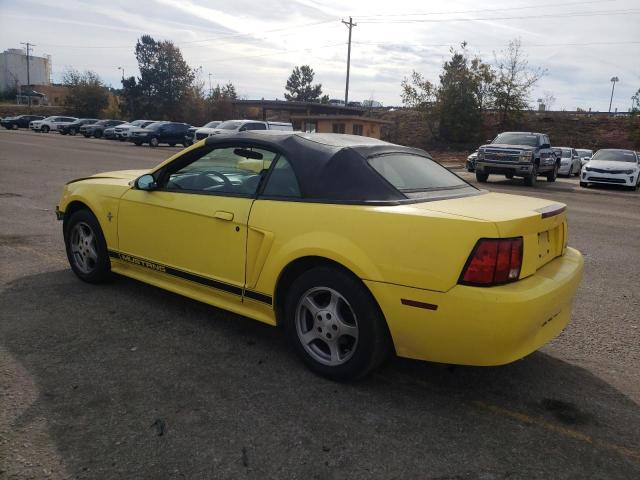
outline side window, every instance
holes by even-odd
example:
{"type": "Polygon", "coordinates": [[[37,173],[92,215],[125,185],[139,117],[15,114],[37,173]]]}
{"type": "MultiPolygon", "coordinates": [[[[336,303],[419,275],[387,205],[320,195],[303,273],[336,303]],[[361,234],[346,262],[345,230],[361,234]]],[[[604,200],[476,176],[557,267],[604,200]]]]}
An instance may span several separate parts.
{"type": "Polygon", "coordinates": [[[345,134],[345,124],[343,123],[333,123],[332,126],[333,133],[345,134]]]}
{"type": "Polygon", "coordinates": [[[275,165],[264,189],[263,195],[267,197],[276,197],[297,198],[301,197],[299,186],[296,176],[288,160],[284,157],[280,156],[275,165]]]}
{"type": "Polygon", "coordinates": [[[165,190],[188,193],[193,192],[250,196],[256,194],[263,170],[267,170],[278,154],[269,151],[251,147],[235,147],[219,148],[203,147],[174,161],[164,173],[160,182],[165,190]]]}
{"type": "Polygon", "coordinates": [[[244,130],[266,130],[267,128],[265,124],[261,123],[249,123],[244,126],[244,130]]]}

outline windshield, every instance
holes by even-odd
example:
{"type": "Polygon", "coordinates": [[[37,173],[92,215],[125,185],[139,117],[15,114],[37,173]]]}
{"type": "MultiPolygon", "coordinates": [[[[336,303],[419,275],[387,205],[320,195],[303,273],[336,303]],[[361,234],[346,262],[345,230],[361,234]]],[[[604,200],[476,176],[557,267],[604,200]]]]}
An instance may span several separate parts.
{"type": "Polygon", "coordinates": [[[204,125],[203,128],[215,128],[220,126],[221,122],[219,121],[211,121],[204,125]]]}
{"type": "Polygon", "coordinates": [[[95,125],[105,125],[109,122],[105,120],[101,120],[96,122],[95,121],[95,125]]]}
{"type": "Polygon", "coordinates": [[[234,130],[238,128],[242,125],[242,122],[238,121],[225,121],[218,125],[216,128],[230,130],[234,130]]]}
{"type": "Polygon", "coordinates": [[[593,155],[593,151],[592,150],[584,149],[578,149],[576,150],[579,155],[584,157],[585,156],[591,157],[593,155]]]}
{"type": "Polygon", "coordinates": [[[597,151],[595,155],[592,158],[592,160],[617,161],[620,162],[637,162],[636,157],[633,151],[625,150],[621,150],[607,149],[597,151]]]}
{"type": "Polygon", "coordinates": [[[495,144],[528,145],[529,146],[537,146],[537,136],[533,134],[520,133],[516,132],[511,133],[507,131],[506,133],[502,133],[497,136],[492,143],[495,144]]]}
{"type": "Polygon", "coordinates": [[[396,188],[406,194],[434,190],[466,187],[468,184],[445,168],[432,160],[421,156],[403,153],[394,153],[373,157],[368,159],[369,164],[383,177],[396,188]]]}
{"type": "Polygon", "coordinates": [[[166,122],[153,122],[151,123],[145,127],[144,128],[150,129],[154,130],[157,129],[165,123],[166,122]]]}

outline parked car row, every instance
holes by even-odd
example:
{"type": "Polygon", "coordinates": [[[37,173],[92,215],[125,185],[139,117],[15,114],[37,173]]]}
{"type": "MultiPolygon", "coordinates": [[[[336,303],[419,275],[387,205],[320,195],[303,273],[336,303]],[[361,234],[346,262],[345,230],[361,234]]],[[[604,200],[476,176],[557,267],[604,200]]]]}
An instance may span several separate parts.
{"type": "Polygon", "coordinates": [[[504,174],[507,178],[522,177],[526,185],[534,186],[538,176],[545,176],[549,182],[554,182],[558,175],[573,176],[579,176],[583,166],[590,160],[593,154],[592,150],[582,149],[577,149],[570,147],[552,147],[548,135],[534,132],[502,132],[468,156],[465,165],[467,171],[476,173],[476,177],[479,182],[486,182],[490,174],[504,174]]]}

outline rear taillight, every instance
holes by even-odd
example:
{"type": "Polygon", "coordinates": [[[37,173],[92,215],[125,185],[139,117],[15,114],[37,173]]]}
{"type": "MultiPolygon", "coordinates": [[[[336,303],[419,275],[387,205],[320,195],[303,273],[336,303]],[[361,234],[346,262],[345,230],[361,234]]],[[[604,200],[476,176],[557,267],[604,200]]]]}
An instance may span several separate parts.
{"type": "Polygon", "coordinates": [[[519,277],[522,263],[523,247],[522,237],[503,239],[480,239],[473,250],[460,277],[459,283],[467,285],[482,286],[491,286],[516,281],[519,277]]]}

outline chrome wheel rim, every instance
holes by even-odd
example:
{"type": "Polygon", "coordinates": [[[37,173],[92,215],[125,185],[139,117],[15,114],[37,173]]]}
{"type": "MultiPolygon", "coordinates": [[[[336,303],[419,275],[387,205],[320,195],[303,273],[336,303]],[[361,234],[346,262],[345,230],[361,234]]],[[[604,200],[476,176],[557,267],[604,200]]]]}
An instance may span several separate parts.
{"type": "Polygon", "coordinates": [[[74,263],[78,270],[85,274],[89,274],[95,269],[98,262],[98,258],[96,242],[96,237],[90,226],[84,222],[79,222],[71,229],[70,242],[70,247],[72,256],[74,263]]]}
{"type": "Polygon", "coordinates": [[[295,315],[295,326],[298,337],[305,351],[316,361],[324,365],[335,366],[344,364],[353,356],[358,344],[359,331],[357,318],[353,309],[347,300],[337,291],[327,287],[314,287],[303,294],[298,303],[295,315]]]}

